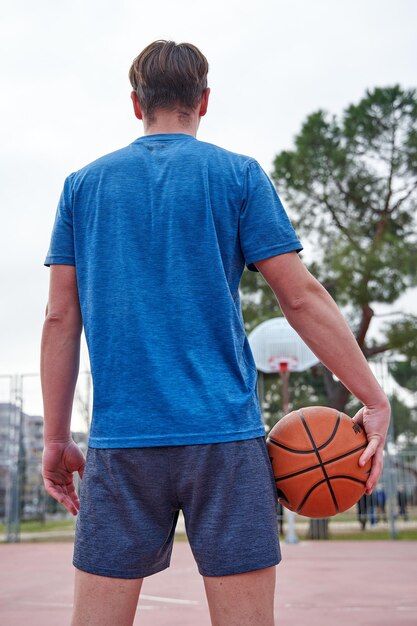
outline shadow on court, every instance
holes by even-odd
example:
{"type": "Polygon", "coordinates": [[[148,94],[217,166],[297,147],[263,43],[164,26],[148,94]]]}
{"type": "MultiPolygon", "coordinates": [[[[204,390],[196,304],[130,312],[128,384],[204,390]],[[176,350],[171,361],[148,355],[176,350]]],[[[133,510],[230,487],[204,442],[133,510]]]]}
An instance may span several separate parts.
{"type": "MultiPolygon", "coordinates": [[[[385,626],[416,626],[417,619],[417,542],[339,542],[303,542],[298,545],[282,546],[284,559],[278,568],[276,611],[277,625],[282,626],[300,626],[307,623],[311,626],[385,626]]],[[[68,543],[0,545],[0,624],[7,626],[64,626],[69,624],[72,600],[73,570],[71,562],[73,545],[68,543]]],[[[175,542],[171,568],[145,580],[135,622],[139,626],[209,626],[210,622],[204,594],[203,582],[198,573],[187,542],[175,542]]]]}

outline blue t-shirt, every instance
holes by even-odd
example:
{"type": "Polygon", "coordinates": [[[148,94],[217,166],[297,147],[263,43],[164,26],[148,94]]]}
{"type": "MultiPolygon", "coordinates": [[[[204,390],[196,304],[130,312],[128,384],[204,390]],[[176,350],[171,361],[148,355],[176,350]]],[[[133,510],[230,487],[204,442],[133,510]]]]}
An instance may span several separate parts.
{"type": "Polygon", "coordinates": [[[89,446],[100,448],[160,446],[232,441],[257,437],[264,434],[256,386],[257,371],[244,328],[239,297],[239,284],[245,263],[253,271],[255,261],[302,248],[270,180],[255,160],[198,140],[188,134],[160,134],[141,137],[125,148],[100,158],[67,178],[58,207],[49,251],[44,264],[75,264],[82,316],[90,356],[94,393],[93,413],[89,446]]]}

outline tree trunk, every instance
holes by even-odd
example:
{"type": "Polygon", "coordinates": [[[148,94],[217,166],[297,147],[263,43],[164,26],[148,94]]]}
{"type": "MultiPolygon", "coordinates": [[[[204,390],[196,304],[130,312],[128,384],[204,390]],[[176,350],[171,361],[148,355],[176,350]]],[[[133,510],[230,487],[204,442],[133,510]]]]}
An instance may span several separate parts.
{"type": "Polygon", "coordinates": [[[350,393],[344,386],[340,381],[336,381],[333,377],[333,374],[323,365],[323,374],[325,390],[328,397],[329,403],[330,406],[339,410],[340,411],[344,411],[347,403],[349,399],[350,393]]]}
{"type": "Polygon", "coordinates": [[[366,304],[362,306],[362,312],[361,319],[356,337],[358,344],[362,351],[364,348],[366,335],[369,329],[370,324],[374,315],[374,310],[368,305],[370,304],[366,304]]]}

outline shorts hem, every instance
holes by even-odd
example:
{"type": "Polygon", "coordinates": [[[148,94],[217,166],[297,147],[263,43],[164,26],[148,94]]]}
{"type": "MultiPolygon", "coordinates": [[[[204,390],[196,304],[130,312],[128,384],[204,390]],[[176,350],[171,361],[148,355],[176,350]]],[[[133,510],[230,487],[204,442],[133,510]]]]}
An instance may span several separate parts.
{"type": "Polygon", "coordinates": [[[84,565],[73,559],[73,566],[78,569],[87,573],[95,575],[109,577],[113,578],[130,579],[145,578],[167,569],[170,565],[170,559],[168,559],[161,565],[139,572],[128,572],[125,570],[117,570],[109,568],[97,567],[88,565],[84,565]]]}
{"type": "Polygon", "coordinates": [[[88,443],[88,448],[101,449],[120,449],[137,448],[160,447],[172,447],[192,445],[206,445],[222,443],[230,443],[238,441],[244,441],[261,437],[265,438],[266,435],[264,426],[262,425],[257,428],[248,431],[222,434],[217,433],[195,434],[184,436],[177,436],[167,435],[163,436],[157,435],[145,438],[139,437],[121,438],[103,438],[90,436],[88,443]]]}
{"type": "Polygon", "coordinates": [[[253,566],[254,565],[247,566],[233,567],[235,568],[229,567],[230,568],[225,567],[215,573],[204,570],[204,568],[198,567],[198,570],[201,575],[207,577],[211,577],[228,576],[246,573],[260,570],[278,565],[281,561],[283,557],[279,556],[265,564],[253,566]]]}

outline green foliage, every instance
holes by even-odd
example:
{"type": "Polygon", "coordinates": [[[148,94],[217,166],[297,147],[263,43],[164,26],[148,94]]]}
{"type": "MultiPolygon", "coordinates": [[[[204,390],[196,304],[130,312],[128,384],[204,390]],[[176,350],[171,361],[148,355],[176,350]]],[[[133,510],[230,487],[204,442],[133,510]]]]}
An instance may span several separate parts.
{"type": "Polygon", "coordinates": [[[387,341],[391,350],[397,351],[415,361],[417,357],[417,316],[408,315],[405,318],[393,323],[386,325],[385,329],[387,341]]]}
{"type": "Polygon", "coordinates": [[[376,302],[392,303],[409,287],[417,284],[417,235],[415,219],[417,178],[417,99],[415,90],[404,91],[398,86],[375,89],[356,105],[350,105],[340,120],[320,110],[309,116],[295,139],[295,150],[278,153],[274,163],[273,179],[295,217],[295,223],[300,234],[313,240],[315,244],[315,270],[320,265],[318,278],[330,286],[330,291],[340,304],[348,304],[359,310],[362,306],[376,302]]]}
{"type": "MultiPolygon", "coordinates": [[[[412,364],[412,355],[417,354],[417,322],[412,316],[397,316],[394,322],[386,324],[382,337],[372,338],[374,310],[379,303],[392,304],[408,289],[417,284],[417,95],[415,90],[405,90],[397,85],[368,91],[359,103],[349,105],[339,118],[320,109],[308,116],[294,140],[294,149],[280,152],[275,158],[272,177],[300,235],[312,245],[313,258],[309,268],[326,287],[339,304],[348,306],[349,319],[359,344],[367,358],[384,353],[405,355],[412,364]]],[[[313,372],[291,375],[291,401],[293,406],[319,403],[337,407],[353,415],[358,406],[341,384],[323,367],[315,367],[313,372]]],[[[241,285],[243,314],[248,332],[264,320],[280,314],[274,295],[258,274],[245,271],[241,285]]],[[[265,413],[272,424],[280,414],[280,385],[278,376],[265,376],[265,413]]],[[[399,371],[392,375],[403,376],[399,371]]]]}
{"type": "Polygon", "coordinates": [[[259,272],[255,272],[245,269],[240,284],[240,294],[242,311],[244,318],[246,331],[249,332],[256,326],[262,322],[273,317],[283,316],[274,294],[259,272]]]}
{"type": "Polygon", "coordinates": [[[389,370],[395,381],[401,386],[415,393],[417,392],[417,356],[413,356],[410,360],[402,362],[395,362],[391,364],[389,370]]]}

